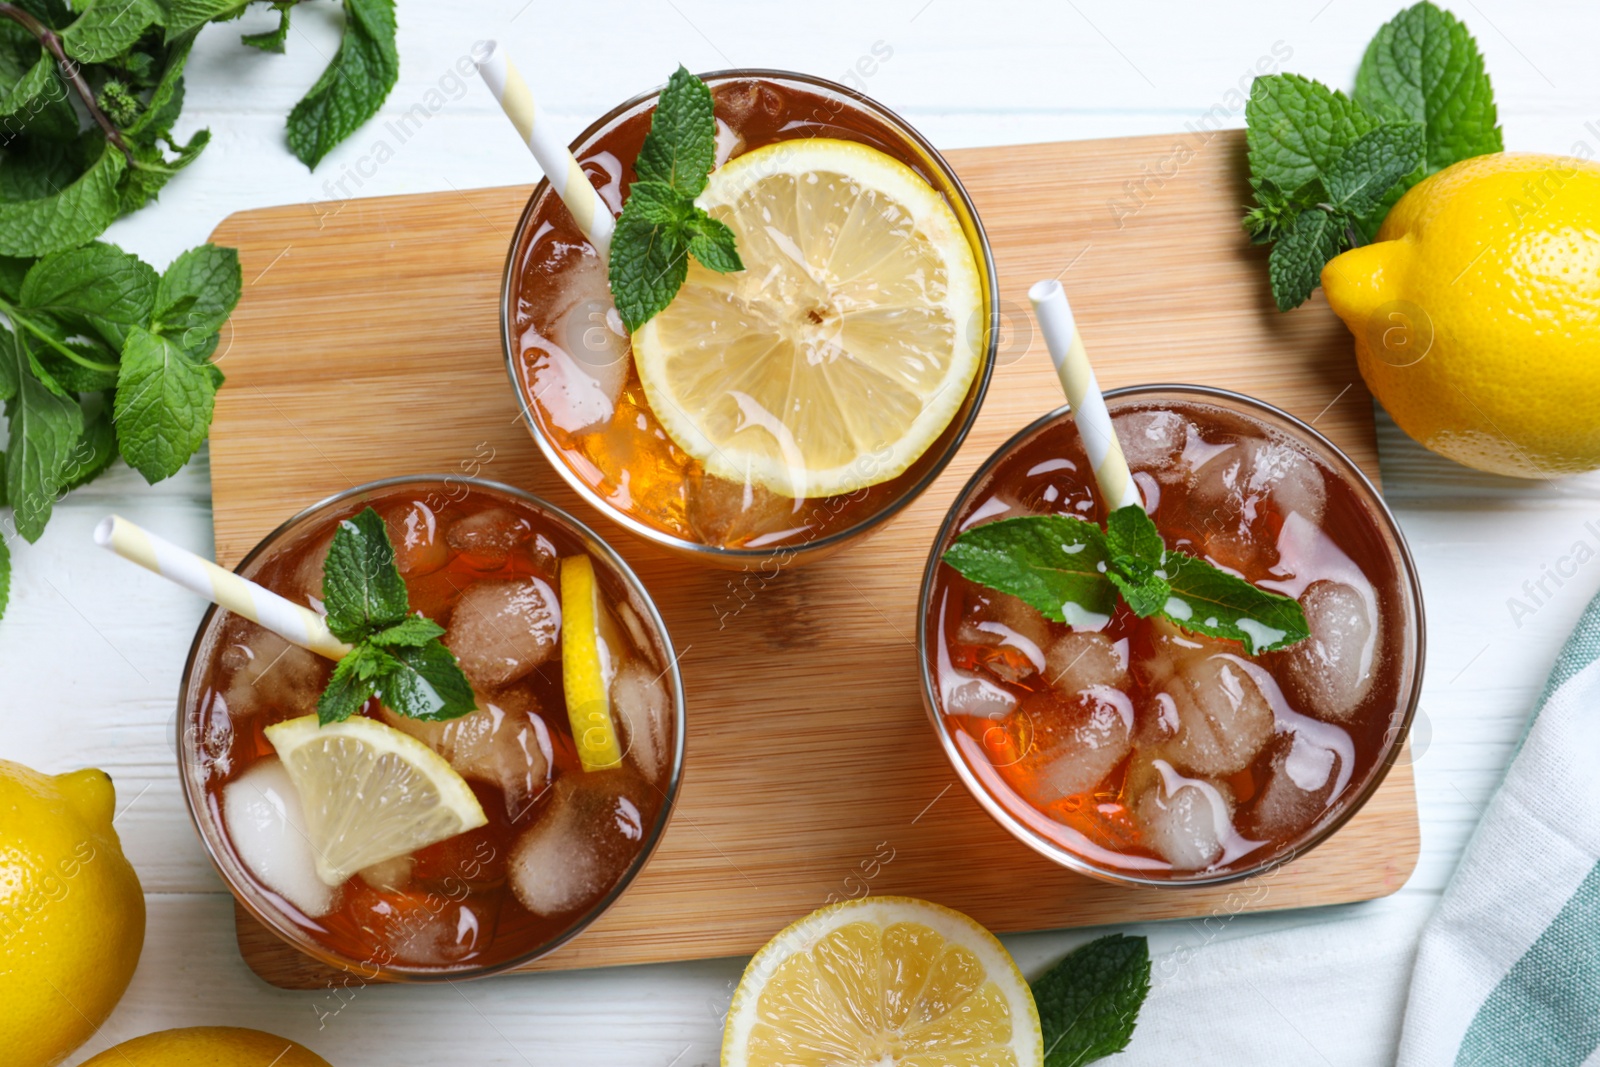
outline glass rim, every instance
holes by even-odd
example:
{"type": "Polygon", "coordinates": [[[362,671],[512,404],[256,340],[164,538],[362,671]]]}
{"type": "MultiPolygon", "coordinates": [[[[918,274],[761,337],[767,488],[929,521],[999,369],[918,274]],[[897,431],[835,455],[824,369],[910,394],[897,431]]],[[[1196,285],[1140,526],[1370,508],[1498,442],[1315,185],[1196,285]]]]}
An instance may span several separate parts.
{"type": "Polygon", "coordinates": [[[1025,440],[1071,414],[1066,404],[1033,420],[998,446],[957,492],[930,548],[917,603],[917,636],[918,666],[924,709],[947,758],[965,787],[990,817],[1024,845],[1060,866],[1101,881],[1132,886],[1180,889],[1227,884],[1277,869],[1326,841],[1360,811],[1380,787],[1402,751],[1421,698],[1426,648],[1426,625],[1420,577],[1401,528],[1376,486],[1345,452],[1314,427],[1271,403],[1221,387],[1179,383],[1152,383],[1106,390],[1105,400],[1137,399],[1143,394],[1180,393],[1224,407],[1235,406],[1268,414],[1327,451],[1327,458],[1338,460],[1338,473],[1352,483],[1394,545],[1400,567],[1399,584],[1415,627],[1406,648],[1414,666],[1408,691],[1399,698],[1404,714],[1385,732],[1385,750],[1343,810],[1316,827],[1310,836],[1241,869],[1177,878],[1155,878],[1101,866],[1037,833],[997,800],[975,774],[946,728],[929,664],[928,612],[944,547],[973,491],[1025,440]]]}
{"type": "MultiPolygon", "coordinates": [[[[987,340],[979,370],[967,393],[970,409],[956,427],[956,432],[936,462],[889,504],[852,526],[813,540],[756,547],[730,547],[711,545],[672,534],[643,522],[608,502],[573,472],[559,448],[541,426],[518,375],[512,312],[518,249],[536,206],[549,187],[549,177],[543,177],[534,187],[515,226],[503,271],[499,310],[503,356],[522,419],[544,457],[561,479],[589,505],[637,537],[681,554],[704,556],[722,562],[758,562],[780,554],[814,555],[870,532],[914,502],[944,471],[963,444],[982,407],[997,359],[1000,330],[1000,308],[998,278],[992,249],[980,217],[963,183],[945,158],[925,137],[894,111],[874,99],[841,83],[801,72],[756,67],[716,70],[697,75],[702,80],[742,78],[795,81],[847,97],[880,117],[934,163],[971,222],[977,239],[979,264],[988,295],[987,340]]],[[[568,145],[574,152],[623,114],[660,94],[665,83],[630,97],[591,123],[568,145]]]]}
{"type": "MultiPolygon", "coordinates": [[[[275,908],[262,908],[243,892],[218,855],[206,827],[215,823],[204,803],[204,785],[193,782],[189,760],[185,758],[189,698],[195,678],[196,663],[211,624],[222,607],[213,604],[203,613],[185,663],[179,687],[176,727],[176,752],[185,804],[208,858],[236,901],[260,923],[286,943],[326,965],[376,981],[423,983],[474,979],[513,970],[553,952],[583,932],[611,906],[632,883],[657,849],[673,814],[684,773],[686,734],[686,705],[678,660],[667,627],[646,587],[622,557],[592,529],[562,509],[525,490],[488,479],[452,474],[415,474],[378,479],[334,493],[298,511],[267,534],[237,562],[233,572],[240,573],[294,528],[320,512],[359,496],[408,485],[459,484],[514,497],[557,519],[621,578],[628,590],[639,598],[668,663],[662,676],[671,678],[674,732],[671,764],[662,805],[638,855],[611,889],[560,934],[517,956],[495,964],[460,968],[384,964],[350,958],[331,950],[302,931],[275,908]]],[[[225,837],[221,826],[214,829],[225,837]]]]}

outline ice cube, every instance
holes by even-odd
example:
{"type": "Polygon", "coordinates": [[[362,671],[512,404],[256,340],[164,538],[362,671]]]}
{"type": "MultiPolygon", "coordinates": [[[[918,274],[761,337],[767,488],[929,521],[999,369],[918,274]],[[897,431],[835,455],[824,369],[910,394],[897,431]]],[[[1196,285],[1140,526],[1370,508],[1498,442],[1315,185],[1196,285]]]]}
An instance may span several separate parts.
{"type": "Polygon", "coordinates": [[[670,754],[672,741],[671,700],[662,673],[653,671],[638,661],[629,659],[620,666],[612,682],[610,692],[612,707],[622,734],[623,753],[647,778],[658,780],[665,768],[670,754]]]}
{"type": "Polygon", "coordinates": [[[550,585],[538,577],[506,581],[476,582],[463,593],[452,612],[443,642],[454,652],[469,680],[479,689],[496,689],[522,678],[553,654],[560,626],[560,605],[550,585]]]}
{"type": "Polygon", "coordinates": [[[1192,478],[1189,508],[1206,532],[1206,550],[1225,565],[1241,568],[1258,568],[1275,564],[1277,528],[1268,519],[1269,504],[1282,515],[1300,514],[1313,523],[1319,522],[1325,505],[1325,487],[1322,474],[1314,461],[1295,446],[1283,442],[1252,437],[1224,447],[1199,466],[1192,478]]]}
{"type": "Polygon", "coordinates": [[[1150,472],[1157,475],[1172,474],[1187,440],[1191,424],[1175,411],[1145,410],[1118,414],[1112,421],[1130,470],[1150,472]]]}
{"type": "Polygon", "coordinates": [[[1316,822],[1327,809],[1338,781],[1340,757],[1331,749],[1323,747],[1301,731],[1278,735],[1273,741],[1267,771],[1257,793],[1240,813],[1240,831],[1249,837],[1275,841],[1288,841],[1297,837],[1316,822]]]}
{"type": "Polygon", "coordinates": [[[640,851],[645,832],[644,813],[654,807],[645,801],[651,788],[626,769],[571,772],[557,780],[539,822],[520,837],[512,849],[508,871],[512,889],[525,908],[540,916],[560,915],[588,905],[614,885],[640,851]]]}
{"type": "Polygon", "coordinates": [[[277,757],[267,757],[224,787],[222,797],[223,819],[234,853],[256,881],[284,899],[306,916],[314,919],[332,911],[340,890],[324,883],[319,877],[298,792],[277,757]]]}
{"type": "Polygon", "coordinates": [[[449,547],[464,555],[470,565],[479,570],[495,570],[504,567],[513,548],[532,537],[533,531],[531,522],[525,517],[503,508],[490,508],[473,514],[452,523],[446,531],[445,540],[449,547]]]}
{"type": "Polygon", "coordinates": [[[1299,598],[1312,636],[1291,646],[1284,654],[1286,681],[1299,709],[1323,720],[1349,721],[1372,688],[1375,677],[1373,662],[1377,637],[1366,599],[1352,586],[1336,581],[1319,581],[1311,584],[1299,598]]]}
{"type": "Polygon", "coordinates": [[[1150,662],[1156,708],[1150,718],[1177,722],[1166,747],[1173,764],[1193,774],[1224,776],[1244,770],[1273,733],[1275,722],[1273,707],[1250,673],[1230,654],[1220,650],[1224,643],[1169,634],[1157,641],[1157,652],[1150,662]]]}
{"type": "Polygon", "coordinates": [[[418,499],[403,504],[386,508],[380,513],[385,522],[389,538],[395,550],[396,563],[402,575],[408,578],[420,577],[438,570],[449,561],[448,547],[441,536],[436,515],[428,505],[418,499]]]}
{"type": "Polygon", "coordinates": [[[1048,624],[1043,615],[1018,598],[994,592],[976,600],[958,625],[956,638],[959,643],[978,647],[977,662],[999,679],[1015,684],[1046,669],[1046,658],[1043,650],[1050,640],[1048,624]]]}
{"type": "Polygon", "coordinates": [[[410,881],[415,863],[414,857],[410,855],[400,855],[362,869],[357,873],[365,883],[375,889],[392,892],[403,890],[410,881]]]}
{"type": "Polygon", "coordinates": [[[1017,697],[989,678],[971,674],[951,667],[940,672],[942,703],[946,714],[998,719],[1005,717],[1015,710],[1018,704],[1017,697]]]}
{"type": "Polygon", "coordinates": [[[456,901],[444,894],[431,894],[409,907],[392,922],[384,925],[389,948],[396,958],[415,965],[446,966],[466,961],[491,937],[497,920],[496,909],[485,900],[456,901]]]}
{"type": "Polygon", "coordinates": [[[708,544],[728,546],[760,546],[801,531],[811,522],[811,508],[804,501],[782,496],[760,485],[720,478],[697,470],[690,475],[685,505],[687,522],[698,538],[708,544]]]}
{"type": "Polygon", "coordinates": [[[1004,776],[1016,791],[1036,807],[1046,808],[1070,796],[1087,792],[1099,785],[1130,752],[1134,711],[1130,699],[1121,691],[1096,684],[1068,699],[1050,691],[1026,697],[1015,715],[1028,719],[1021,733],[1029,738],[1026,749],[1017,761],[1001,769],[1004,776]]]}
{"type": "Polygon", "coordinates": [[[512,688],[492,698],[475,694],[478,710],[453,720],[434,722],[407,718],[384,708],[380,714],[384,721],[420,740],[444,757],[461,776],[501,788],[508,819],[517,820],[546,788],[553,756],[548,731],[540,716],[538,705],[531,694],[512,688]]]}
{"type": "Polygon", "coordinates": [[[1067,696],[1098,686],[1118,688],[1124,685],[1127,673],[1127,643],[1126,639],[1114,642],[1104,634],[1085,631],[1072,631],[1050,645],[1045,658],[1045,677],[1052,688],[1067,696]]]}
{"type": "Polygon", "coordinates": [[[323,536],[310,546],[281,580],[267,583],[272,590],[287,599],[309,607],[320,614],[325,614],[323,596],[325,563],[332,541],[332,533],[323,536]]]}
{"type": "Polygon", "coordinates": [[[1141,825],[1147,845],[1178,870],[1202,870],[1222,858],[1226,843],[1235,836],[1232,824],[1232,802],[1221,786],[1201,779],[1183,777],[1165,759],[1156,758],[1149,763],[1159,777],[1139,794],[1133,805],[1134,815],[1141,825]]]}
{"type": "Polygon", "coordinates": [[[327,662],[252,622],[240,619],[236,630],[228,635],[233,639],[221,651],[218,661],[226,672],[224,699],[229,715],[238,718],[270,710],[299,715],[313,710],[330,670],[327,662]]]}
{"type": "Polygon", "coordinates": [[[533,362],[537,398],[555,427],[572,435],[611,421],[632,365],[628,335],[611,301],[605,266],[596,255],[575,256],[560,277],[561,292],[555,297],[546,320],[549,324],[548,336],[531,327],[521,337],[524,358],[533,362]]]}

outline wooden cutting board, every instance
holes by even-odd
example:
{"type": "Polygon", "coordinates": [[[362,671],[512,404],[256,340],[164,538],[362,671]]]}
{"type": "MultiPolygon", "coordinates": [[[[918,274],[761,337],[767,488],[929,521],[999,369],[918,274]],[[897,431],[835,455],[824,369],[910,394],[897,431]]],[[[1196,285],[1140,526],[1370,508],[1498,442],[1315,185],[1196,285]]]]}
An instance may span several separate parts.
{"type": "MultiPolygon", "coordinates": [[[[688,699],[687,771],[675,816],[657,854],[623,898],[587,932],[529,969],[558,969],[749,954],[784,925],[830,899],[867,893],[923,896],[964,911],[998,932],[1309,906],[1373,898],[1399,889],[1418,858],[1418,833],[1411,767],[1402,762],[1359,815],[1323,846],[1264,879],[1212,889],[1126,889],[1093,881],[1050,864],[999,829],[957,781],[921,708],[914,637],[917,586],[936,526],[964,480],[1008,435],[1061,401],[1050,363],[1031,325],[1024,291],[1035,279],[1061,276],[1104,387],[1153,382],[1200,382],[1249,392],[1312,422],[1377,478],[1371,403],[1356,373],[1349,336],[1321,299],[1285,316],[1272,309],[1263,250],[1251,248],[1237,223],[1247,196],[1242,135],[1228,132],[965,150],[949,154],[985,222],[997,259],[1005,322],[999,364],[978,424],[941,480],[883,531],[834,557],[775,577],[697,569],[634,540],[579,500],[541,458],[520,419],[503,362],[497,314],[505,255],[530,186],[267,208],[230,216],[211,239],[240,249],[246,286],[220,361],[229,378],[218,399],[210,440],[217,559],[228,567],[288,515],[324,496],[376,478],[423,472],[468,472],[522,486],[574,512],[614,542],[653,593],[677,646],[688,699]]],[[[242,914],[238,936],[245,959],[269,983],[318,988],[333,976],[242,914]]]]}

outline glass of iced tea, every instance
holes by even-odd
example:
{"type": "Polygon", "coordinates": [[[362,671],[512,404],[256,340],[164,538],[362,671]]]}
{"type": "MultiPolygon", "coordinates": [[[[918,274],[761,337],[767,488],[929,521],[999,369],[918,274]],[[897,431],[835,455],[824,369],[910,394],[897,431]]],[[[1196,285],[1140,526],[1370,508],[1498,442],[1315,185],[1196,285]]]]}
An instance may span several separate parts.
{"type": "MultiPolygon", "coordinates": [[[[422,757],[453,783],[480,825],[349,872],[361,859],[335,862],[330,834],[344,856],[386,855],[379,842],[340,839],[328,825],[381,796],[397,809],[427,805],[419,791],[396,785],[405,767],[388,753],[365,765],[372,778],[328,786],[341,795],[309,796],[286,764],[285,723],[318,737],[317,706],[335,665],[230,612],[213,607],[200,623],[180,689],[177,739],[186,803],[214,863],[242,906],[277,935],[317,959],[369,979],[412,981],[474,977],[509,969],[550,951],[579,933],[617,899],[646,862],[664,831],[679,784],[684,752],[684,702],[670,639],[646,590],[619,556],[581,523],[536,497],[496,483],[446,475],[379,481],[330,497],[287,521],[244,557],[240,575],[322,613],[326,562],[336,531],[370,507],[383,521],[411,611],[436,622],[472,690],[476,711],[441,722],[397,715],[382,694],[365,701],[351,721],[400,752],[426,746],[422,757]],[[582,732],[575,738],[570,655],[577,618],[593,630],[596,657],[621,755],[598,769],[582,758],[582,732]]],[[[329,734],[331,750],[348,743],[329,734]]]]}
{"type": "MultiPolygon", "coordinates": [[[[993,367],[998,337],[995,268],[979,218],[955,173],[927,141],[886,108],[844,86],[793,72],[743,70],[706,74],[716,119],[716,165],[697,203],[735,232],[744,270],[720,275],[691,260],[685,285],[664,312],[631,336],[614,308],[605,265],[546,181],[535,188],[512,242],[503,283],[502,329],[510,377],[532,434],[552,465],[581,496],[634,534],[699,562],[736,567],[781,555],[785,562],[819,557],[890,518],[925,489],[953,456],[977,413],[993,367]]],[[[613,213],[622,209],[660,92],[654,91],[625,102],[581,133],[571,148],[613,213]]]]}
{"type": "Polygon", "coordinates": [[[1131,470],[1167,551],[1182,551],[1300,604],[1311,636],[1280,649],[1252,654],[1243,643],[1191,633],[1160,614],[1142,619],[1119,600],[1112,614],[1054,622],[1021,600],[970,581],[941,558],[960,534],[984,523],[1025,515],[1069,515],[1102,525],[1108,516],[1072,416],[1063,408],[1026,427],[991,456],[958,496],[933,547],[921,590],[919,632],[925,705],[955,770],[986,810],[1021,841],[1063,866],[1110,881],[1149,885],[1208,884],[1241,878],[1287,861],[1326,839],[1373,794],[1401,750],[1421,690],[1425,624],[1418,582],[1404,539],[1374,487],[1339,449],[1307,425],[1263,402],[1212,387],[1153,385],[1110,391],[1105,397],[1131,470]]]}

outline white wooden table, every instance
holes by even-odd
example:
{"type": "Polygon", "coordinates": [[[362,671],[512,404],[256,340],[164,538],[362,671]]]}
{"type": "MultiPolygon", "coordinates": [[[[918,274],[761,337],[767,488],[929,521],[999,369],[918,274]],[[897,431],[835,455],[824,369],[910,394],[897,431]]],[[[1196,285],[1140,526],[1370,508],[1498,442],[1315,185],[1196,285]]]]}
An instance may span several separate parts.
{"type": "MultiPolygon", "coordinates": [[[[204,31],[190,65],[182,133],[209,126],[212,147],[148,209],[114,227],[109,238],[162,266],[234,210],[297,201],[517,183],[536,173],[482,86],[451,71],[476,38],[498,37],[509,45],[554,120],[575,131],[615,102],[664,79],[673,67],[779,66],[839,78],[864,56],[889,50],[865,85],[943,147],[1170,132],[1209,114],[1243,125],[1237,92],[1260,57],[1293,50],[1284,67],[1348,87],[1368,37],[1395,11],[1396,0],[1246,0],[1206,4],[1083,1],[815,0],[757,7],[732,0],[604,0],[559,5],[544,0],[400,1],[402,78],[382,114],[310,174],[283,148],[283,118],[336,48],[338,15],[329,3],[296,8],[287,57],[264,56],[237,45],[237,35],[269,24],[265,14],[204,31]],[[428,117],[403,136],[390,123],[419,103],[428,117]]],[[[258,1026],[308,1043],[339,1067],[452,1064],[716,1064],[721,1016],[743,960],[504,979],[454,987],[365,989],[353,994],[285,992],[264,986],[243,965],[234,946],[231,901],[204,856],[183,809],[172,749],[175,690],[201,604],[90,546],[92,524],[113,509],[205,554],[211,551],[208,469],[203,454],[186,472],[152,489],[123,466],[63,502],[40,544],[15,546],[13,606],[0,628],[0,755],[52,772],[96,764],[115,776],[121,808],[116,825],[147,892],[150,921],[142,961],[128,995],[99,1035],[69,1063],[148,1030],[201,1023],[258,1026]]],[[[1404,943],[1443,886],[1511,751],[1558,646],[1600,583],[1600,563],[1589,563],[1519,625],[1505,603],[1581,540],[1600,547],[1600,476],[1527,484],[1477,474],[1427,454],[1384,421],[1381,444],[1385,486],[1421,568],[1432,640],[1415,741],[1424,851],[1414,877],[1396,897],[1351,909],[1234,919],[1220,935],[1228,939],[1291,925],[1383,917],[1404,943]]],[[[1600,12],[1589,0],[1465,0],[1456,6],[1488,55],[1509,149],[1600,153],[1600,69],[1591,61],[1600,12]]],[[[1281,1046],[1301,1062],[1387,1062],[1401,1008],[1407,946],[1397,942],[1385,1018],[1364,1018],[1365,1043],[1340,1038],[1339,1004],[1273,1003],[1287,1024],[1281,1046]]],[[[1029,974],[1094,933],[1077,931],[1007,939],[1029,974]]],[[[1184,923],[1146,926],[1155,952],[1203,951],[1213,935],[1184,923]]],[[[1164,1021],[1155,999],[1123,1064],[1146,1062],[1164,1021]]],[[[1260,995],[1315,1001],[1290,989],[1260,995]]]]}

